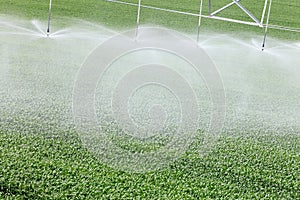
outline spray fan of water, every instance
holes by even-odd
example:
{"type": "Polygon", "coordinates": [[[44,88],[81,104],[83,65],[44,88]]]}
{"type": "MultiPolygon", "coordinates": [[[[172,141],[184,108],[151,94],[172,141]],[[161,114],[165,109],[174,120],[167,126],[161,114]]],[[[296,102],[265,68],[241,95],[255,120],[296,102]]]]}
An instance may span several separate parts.
{"type": "MultiPolygon", "coordinates": [[[[0,132],[27,134],[38,134],[48,137],[65,137],[72,132],[74,125],[72,111],[72,93],[77,73],[85,59],[94,48],[116,33],[99,25],[77,20],[70,20],[74,25],[62,30],[55,30],[47,39],[44,29],[46,23],[35,20],[29,22],[2,15],[0,22],[0,99],[0,132]]],[[[206,51],[217,67],[221,75],[226,92],[227,112],[223,131],[230,135],[265,134],[299,134],[300,122],[300,42],[281,42],[271,38],[268,42],[269,46],[264,52],[259,51],[261,38],[254,36],[249,39],[237,39],[227,35],[212,34],[201,36],[200,46],[206,51]]],[[[192,72],[185,72],[185,68],[179,66],[181,73],[191,78],[190,83],[202,93],[203,99],[198,102],[203,108],[203,114],[209,105],[203,83],[193,77],[192,72]]],[[[105,90],[109,92],[110,86],[122,72],[122,68],[118,67],[121,71],[110,71],[105,78],[106,82],[98,87],[97,91],[105,90]]],[[[180,63],[176,61],[170,62],[171,57],[155,55],[158,52],[148,52],[157,58],[174,65],[180,63]]],[[[160,96],[160,92],[152,87],[154,93],[144,92],[146,96],[152,95],[160,96]]],[[[202,127],[205,131],[208,122],[204,116],[202,127]]],[[[132,113],[138,115],[138,108],[134,107],[132,113]]],[[[129,57],[126,62],[131,62],[134,58],[129,57]]],[[[147,106],[140,102],[140,106],[147,106]]]]}

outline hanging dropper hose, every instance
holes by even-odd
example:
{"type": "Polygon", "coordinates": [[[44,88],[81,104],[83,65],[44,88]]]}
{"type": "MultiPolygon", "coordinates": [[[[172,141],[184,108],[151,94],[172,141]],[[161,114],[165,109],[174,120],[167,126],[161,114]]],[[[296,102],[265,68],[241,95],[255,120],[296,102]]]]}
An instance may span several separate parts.
{"type": "Polygon", "coordinates": [[[47,31],[46,31],[48,38],[50,33],[50,28],[51,14],[52,0],[50,0],[49,6],[48,17],[48,24],[47,31]]]}

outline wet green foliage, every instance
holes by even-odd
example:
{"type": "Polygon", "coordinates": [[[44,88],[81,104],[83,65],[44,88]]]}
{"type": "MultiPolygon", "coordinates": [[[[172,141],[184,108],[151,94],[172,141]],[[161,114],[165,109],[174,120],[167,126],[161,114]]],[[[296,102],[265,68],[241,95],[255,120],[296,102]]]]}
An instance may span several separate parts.
{"type": "Polygon", "coordinates": [[[32,136],[1,134],[0,139],[1,172],[0,183],[0,194],[3,198],[38,199],[102,199],[138,198],[153,199],[157,198],[168,199],[197,199],[201,198],[214,199],[242,198],[253,199],[299,199],[300,164],[300,137],[295,135],[273,136],[222,137],[218,144],[208,153],[202,157],[194,151],[187,152],[186,155],[167,168],[160,171],[140,174],[127,173],[114,170],[100,163],[85,149],[81,146],[79,140],[67,141],[60,139],[47,139],[37,136],[32,136]]]}

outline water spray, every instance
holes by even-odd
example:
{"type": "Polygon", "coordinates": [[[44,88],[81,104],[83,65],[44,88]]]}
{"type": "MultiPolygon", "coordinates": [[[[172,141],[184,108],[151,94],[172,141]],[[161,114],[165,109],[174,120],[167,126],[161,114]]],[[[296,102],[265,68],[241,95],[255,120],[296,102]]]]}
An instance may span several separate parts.
{"type": "Polygon", "coordinates": [[[49,37],[50,32],[50,28],[51,14],[52,0],[50,0],[49,4],[48,19],[48,25],[46,33],[47,33],[47,37],[49,37]]]}

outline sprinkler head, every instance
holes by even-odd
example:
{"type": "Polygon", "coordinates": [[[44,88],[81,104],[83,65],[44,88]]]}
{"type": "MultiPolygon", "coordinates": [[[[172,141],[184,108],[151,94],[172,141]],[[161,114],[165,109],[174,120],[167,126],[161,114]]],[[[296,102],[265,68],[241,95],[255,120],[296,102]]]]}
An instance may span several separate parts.
{"type": "Polygon", "coordinates": [[[48,27],[46,31],[47,36],[49,36],[50,32],[49,24],[48,23],[48,27]]]}

